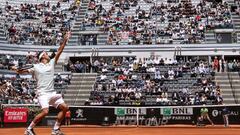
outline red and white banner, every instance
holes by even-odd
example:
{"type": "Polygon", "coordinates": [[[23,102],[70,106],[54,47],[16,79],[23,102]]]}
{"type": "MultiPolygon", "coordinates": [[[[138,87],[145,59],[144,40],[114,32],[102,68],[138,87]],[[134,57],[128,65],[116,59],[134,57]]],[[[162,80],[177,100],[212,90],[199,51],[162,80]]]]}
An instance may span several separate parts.
{"type": "Polygon", "coordinates": [[[27,108],[5,108],[4,113],[4,122],[7,123],[12,123],[23,122],[27,122],[28,110],[27,108]]]}

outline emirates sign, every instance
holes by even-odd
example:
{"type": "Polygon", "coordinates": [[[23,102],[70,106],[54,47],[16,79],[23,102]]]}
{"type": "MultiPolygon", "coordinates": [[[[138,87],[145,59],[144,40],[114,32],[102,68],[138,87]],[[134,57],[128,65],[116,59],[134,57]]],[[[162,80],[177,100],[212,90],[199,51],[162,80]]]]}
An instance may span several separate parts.
{"type": "Polygon", "coordinates": [[[16,123],[27,122],[28,110],[27,108],[5,108],[4,113],[4,122],[7,123],[16,123]]]}

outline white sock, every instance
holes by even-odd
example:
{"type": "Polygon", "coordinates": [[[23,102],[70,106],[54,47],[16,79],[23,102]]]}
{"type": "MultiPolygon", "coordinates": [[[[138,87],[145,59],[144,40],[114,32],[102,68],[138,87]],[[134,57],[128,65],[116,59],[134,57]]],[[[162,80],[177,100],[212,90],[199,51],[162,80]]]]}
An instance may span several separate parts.
{"type": "Polygon", "coordinates": [[[55,130],[59,129],[60,125],[60,123],[56,121],[53,129],[55,130]]]}
{"type": "Polygon", "coordinates": [[[35,126],[35,122],[34,124],[33,120],[27,129],[33,129],[35,126]]]}

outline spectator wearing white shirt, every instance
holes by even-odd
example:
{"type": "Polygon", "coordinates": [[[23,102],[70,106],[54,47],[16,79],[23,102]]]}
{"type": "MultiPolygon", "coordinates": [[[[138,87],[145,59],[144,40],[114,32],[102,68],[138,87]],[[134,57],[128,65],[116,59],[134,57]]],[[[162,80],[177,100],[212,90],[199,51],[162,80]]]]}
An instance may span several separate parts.
{"type": "Polygon", "coordinates": [[[100,80],[103,81],[107,79],[107,78],[106,74],[101,74],[100,76],[100,80]]]}
{"type": "Polygon", "coordinates": [[[152,66],[148,68],[147,71],[147,72],[154,73],[155,73],[156,69],[154,66],[152,66]]]}
{"type": "Polygon", "coordinates": [[[102,73],[107,73],[108,71],[106,67],[104,66],[102,69],[102,73]]]}
{"type": "Polygon", "coordinates": [[[168,100],[167,95],[162,95],[163,98],[162,99],[163,103],[168,103],[169,102],[169,98],[168,100]]]}
{"type": "Polygon", "coordinates": [[[138,92],[135,92],[135,99],[137,100],[141,99],[142,95],[140,91],[136,91],[138,92]]]}
{"type": "Polygon", "coordinates": [[[153,65],[154,64],[154,60],[151,58],[149,58],[149,65],[153,65]]]}
{"type": "Polygon", "coordinates": [[[156,99],[157,104],[158,103],[161,103],[162,101],[162,96],[160,94],[156,99]]]}
{"type": "Polygon", "coordinates": [[[171,67],[168,72],[169,79],[172,79],[170,80],[174,79],[175,75],[175,73],[173,69],[171,67]]]}
{"type": "Polygon", "coordinates": [[[157,68],[155,72],[155,80],[158,81],[161,79],[160,70],[157,68]]]}
{"type": "Polygon", "coordinates": [[[171,59],[169,59],[168,63],[169,65],[173,65],[174,63],[175,62],[171,59]]]}
{"type": "Polygon", "coordinates": [[[166,58],[165,57],[164,64],[164,65],[168,65],[169,63],[168,59],[166,58]]]}
{"type": "Polygon", "coordinates": [[[159,65],[160,61],[157,56],[154,60],[154,64],[157,65],[159,65]]]}
{"type": "Polygon", "coordinates": [[[130,73],[129,68],[126,68],[123,70],[123,74],[127,76],[128,74],[129,76],[129,71],[130,73]]]}
{"type": "Polygon", "coordinates": [[[202,65],[200,65],[199,70],[200,75],[203,76],[205,75],[206,71],[205,67],[202,65]]]}

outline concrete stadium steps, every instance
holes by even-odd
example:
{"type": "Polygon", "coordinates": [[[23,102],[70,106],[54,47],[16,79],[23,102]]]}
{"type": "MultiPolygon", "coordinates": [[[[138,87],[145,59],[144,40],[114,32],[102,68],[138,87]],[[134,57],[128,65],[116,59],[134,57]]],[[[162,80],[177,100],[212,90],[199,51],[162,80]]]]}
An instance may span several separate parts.
{"type": "Polygon", "coordinates": [[[223,0],[223,2],[227,2],[229,6],[234,5],[235,5],[235,4],[234,0],[223,0]]]}
{"type": "MultiPolygon", "coordinates": [[[[81,80],[86,82],[89,81],[94,81],[92,80],[96,78],[93,77],[89,77],[85,78],[85,80],[81,80]]],[[[73,76],[72,79],[78,79],[80,77],[73,76]]]]}
{"type": "MultiPolygon", "coordinates": [[[[88,89],[90,84],[86,85],[82,85],[81,84],[77,85],[71,85],[67,88],[72,89],[88,89]]],[[[84,83],[83,82],[83,84],[84,84],[84,83]]]]}
{"type": "Polygon", "coordinates": [[[95,73],[73,73],[72,76],[71,84],[69,85],[67,91],[66,89],[66,94],[64,94],[64,99],[67,104],[72,105],[84,105],[85,101],[89,99],[90,93],[91,92],[96,79],[97,74],[95,73]]]}
{"type": "Polygon", "coordinates": [[[90,1],[91,0],[83,0],[82,2],[81,0],[79,11],[77,17],[76,15],[75,23],[73,25],[71,32],[72,32],[72,36],[70,38],[68,42],[69,45],[78,45],[78,38],[79,34],[78,34],[80,30],[80,25],[82,22],[84,18],[87,13],[88,9],[88,5],[90,1]]]}
{"type": "Polygon", "coordinates": [[[64,63],[61,63],[59,62],[55,65],[54,69],[55,67],[55,72],[58,73],[59,72],[63,72],[64,71],[63,68],[64,63]]]}
{"type": "MultiPolygon", "coordinates": [[[[79,83],[79,81],[75,80],[74,80],[70,82],[72,83],[70,84],[78,85],[79,83]]],[[[84,81],[86,80],[81,81],[85,83],[83,84],[89,84],[90,83],[91,84],[93,82],[91,81],[96,82],[92,80],[90,81],[86,81],[88,80],[84,81]]],[[[77,78],[77,77],[76,76],[76,78],[77,78]]]]}
{"type": "Polygon", "coordinates": [[[237,35],[237,43],[240,43],[240,30],[239,28],[237,35]]]}
{"type": "MultiPolygon", "coordinates": [[[[71,95],[76,94],[74,95],[78,94],[79,91],[68,89],[67,92],[68,95],[71,95]]],[[[89,94],[89,90],[81,90],[81,94],[89,94]]]]}
{"type": "MultiPolygon", "coordinates": [[[[77,94],[72,93],[74,94],[69,94],[64,96],[64,98],[70,99],[77,94]]],[[[82,95],[78,97],[85,97],[89,98],[89,93],[87,94],[80,94],[82,95]]]]}
{"type": "Polygon", "coordinates": [[[215,33],[213,32],[206,32],[205,35],[205,43],[210,44],[217,43],[215,36],[215,33]]]}
{"type": "Polygon", "coordinates": [[[223,101],[226,104],[237,104],[240,97],[240,92],[238,92],[240,88],[240,81],[239,74],[236,72],[226,72],[222,73],[216,73],[215,79],[217,83],[220,87],[222,93],[223,101]],[[231,79],[231,80],[229,79],[230,77],[231,79]]]}
{"type": "Polygon", "coordinates": [[[73,105],[72,99],[64,99],[64,100],[68,105],[77,106],[83,106],[85,102],[85,101],[89,99],[89,97],[87,98],[83,98],[79,99],[81,98],[75,100],[73,105]]]}
{"type": "Polygon", "coordinates": [[[97,37],[98,46],[99,45],[106,45],[107,43],[108,37],[108,33],[101,33],[103,34],[99,34],[97,37]]]}
{"type": "Polygon", "coordinates": [[[5,30],[2,24],[0,26],[0,43],[8,43],[6,35],[5,30]]]}
{"type": "MultiPolygon", "coordinates": [[[[233,27],[234,25],[234,30],[236,33],[237,43],[240,43],[240,16],[234,12],[231,12],[233,27]]],[[[230,1],[231,4],[237,6],[234,2],[233,0],[227,0],[229,1],[228,4],[230,1]]]]}

